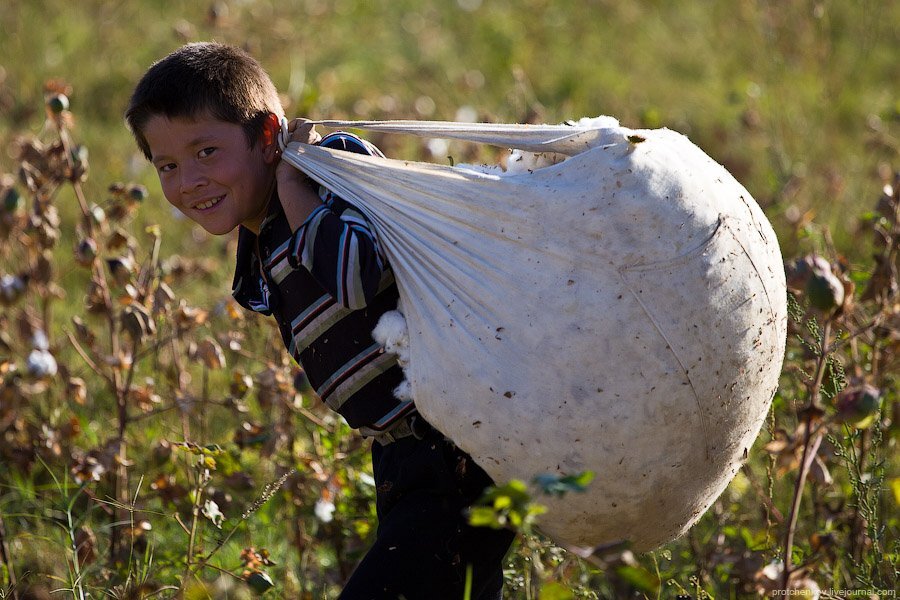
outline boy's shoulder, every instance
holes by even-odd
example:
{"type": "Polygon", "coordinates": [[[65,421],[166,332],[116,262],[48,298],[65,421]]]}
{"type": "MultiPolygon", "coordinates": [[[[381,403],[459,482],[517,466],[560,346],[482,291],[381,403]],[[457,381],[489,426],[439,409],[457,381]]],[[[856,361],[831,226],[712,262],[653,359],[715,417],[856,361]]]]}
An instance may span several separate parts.
{"type": "Polygon", "coordinates": [[[335,149],[385,158],[384,154],[373,144],[351,133],[342,131],[336,131],[323,137],[319,144],[320,146],[335,149]]]}
{"type": "MultiPolygon", "coordinates": [[[[384,154],[373,144],[351,133],[343,131],[336,131],[323,137],[318,145],[323,147],[384,158],[384,154]]],[[[361,224],[366,222],[364,216],[354,205],[336,195],[330,190],[321,184],[318,188],[319,197],[328,208],[343,218],[358,219],[361,224]]]]}

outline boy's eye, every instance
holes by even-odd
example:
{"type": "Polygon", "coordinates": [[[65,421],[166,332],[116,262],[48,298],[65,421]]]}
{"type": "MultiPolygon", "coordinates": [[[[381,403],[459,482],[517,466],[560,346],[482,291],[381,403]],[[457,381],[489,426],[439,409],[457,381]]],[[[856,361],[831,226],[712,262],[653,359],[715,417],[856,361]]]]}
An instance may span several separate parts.
{"type": "Polygon", "coordinates": [[[157,168],[160,173],[164,173],[172,171],[175,167],[175,163],[164,163],[166,164],[159,165],[157,168]]]}
{"type": "Polygon", "coordinates": [[[215,152],[216,148],[212,147],[208,147],[201,150],[197,155],[201,158],[205,158],[209,156],[213,153],[215,152]]]}

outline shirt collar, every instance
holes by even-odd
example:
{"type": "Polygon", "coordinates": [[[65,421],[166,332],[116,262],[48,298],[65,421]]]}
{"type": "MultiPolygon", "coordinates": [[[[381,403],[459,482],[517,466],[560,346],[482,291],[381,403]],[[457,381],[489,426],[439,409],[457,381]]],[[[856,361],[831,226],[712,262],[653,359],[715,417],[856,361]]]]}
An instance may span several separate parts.
{"type": "Polygon", "coordinates": [[[266,314],[271,314],[269,305],[270,300],[266,282],[261,273],[261,261],[258,255],[258,247],[266,242],[268,230],[274,222],[285,216],[275,188],[269,201],[265,217],[261,223],[259,236],[243,225],[239,226],[234,276],[232,286],[232,295],[239,304],[245,308],[266,314]]]}

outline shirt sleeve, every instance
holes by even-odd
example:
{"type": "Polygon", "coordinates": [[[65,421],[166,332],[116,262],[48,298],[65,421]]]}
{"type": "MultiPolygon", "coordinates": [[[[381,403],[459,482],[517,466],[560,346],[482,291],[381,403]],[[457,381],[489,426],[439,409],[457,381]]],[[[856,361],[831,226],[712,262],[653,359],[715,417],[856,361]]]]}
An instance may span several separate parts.
{"type": "Polygon", "coordinates": [[[312,212],[292,236],[288,250],[288,261],[293,268],[306,268],[313,276],[341,305],[354,310],[364,308],[378,292],[384,275],[388,267],[370,223],[356,207],[322,188],[323,205],[312,212]]]}
{"type": "MultiPolygon", "coordinates": [[[[292,268],[305,268],[342,305],[353,310],[365,308],[379,291],[383,277],[389,268],[374,231],[367,219],[355,206],[321,186],[317,189],[324,204],[312,212],[290,240],[288,260],[292,268]]],[[[324,147],[374,156],[385,157],[378,148],[366,141],[350,133],[340,131],[326,135],[319,144],[324,147]]]]}

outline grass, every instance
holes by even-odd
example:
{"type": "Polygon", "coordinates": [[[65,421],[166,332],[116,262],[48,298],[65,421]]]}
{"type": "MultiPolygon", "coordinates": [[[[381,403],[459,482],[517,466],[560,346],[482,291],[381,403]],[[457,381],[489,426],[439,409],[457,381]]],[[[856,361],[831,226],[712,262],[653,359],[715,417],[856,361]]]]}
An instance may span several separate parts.
{"type": "MultiPolygon", "coordinates": [[[[897,583],[897,425],[897,296],[862,297],[876,272],[872,254],[896,260],[874,241],[891,219],[873,215],[883,183],[897,167],[900,105],[895,78],[900,4],[873,2],[622,2],[343,0],[191,2],[8,1],[0,5],[0,143],[5,149],[17,134],[36,133],[47,143],[57,136],[46,120],[42,90],[46,80],[59,77],[72,86],[73,139],[90,149],[91,176],[79,186],[87,202],[108,205],[110,182],[127,181],[147,185],[150,198],[119,225],[131,234],[143,272],[163,275],[142,281],[149,297],[164,280],[187,305],[209,311],[206,322],[177,326],[178,302],[156,315],[157,331],[136,344],[134,367],[106,365],[113,343],[127,351],[133,342],[117,320],[88,314],[82,301],[90,279],[103,280],[115,300],[126,296],[101,266],[78,267],[70,254],[83,218],[75,187],[66,184],[50,195],[61,216],[60,241],[50,246],[53,270],[49,281],[30,286],[25,299],[0,309],[3,331],[0,453],[7,468],[0,475],[0,590],[16,574],[20,585],[66,589],[72,597],[169,597],[181,586],[183,598],[240,596],[253,573],[267,572],[276,584],[267,596],[331,598],[372,536],[372,490],[365,446],[308,393],[296,394],[290,384],[297,372],[286,361],[269,323],[223,311],[230,286],[233,240],[211,238],[170,214],[156,181],[121,123],[131,87],[149,63],[188,40],[215,39],[246,46],[267,66],[292,113],[318,118],[455,118],[463,106],[485,121],[554,122],[609,113],[631,127],[669,127],[683,132],[734,173],[766,210],[789,260],[817,253],[828,258],[831,275],[856,283],[855,304],[838,313],[805,304],[798,309],[779,394],[749,463],[705,517],[684,538],[646,556],[613,550],[586,564],[533,535],[520,536],[507,575],[508,597],[583,598],[748,597],[767,584],[765,566],[782,557],[794,504],[793,583],[811,578],[824,589],[884,589],[897,583]],[[32,348],[27,324],[45,324],[62,372],[44,383],[13,377],[32,348]],[[847,395],[864,380],[880,390],[879,409],[863,427],[833,405],[838,397],[859,411],[863,401],[847,395]],[[227,365],[205,364],[191,345],[210,337],[223,347],[227,365]],[[161,254],[154,262],[146,225],[161,224],[161,254]],[[97,337],[93,350],[70,321],[78,314],[97,337]],[[324,523],[312,510],[318,501],[335,503],[334,520],[324,523]],[[96,481],[73,482],[73,469],[103,468],[96,481]],[[220,529],[202,512],[212,499],[226,518],[220,529]],[[99,375],[76,353],[68,331],[97,362],[99,375]],[[816,442],[820,449],[805,478],[799,460],[816,442]],[[222,453],[179,447],[185,440],[221,445],[222,453]],[[83,400],[71,389],[72,378],[83,378],[87,392],[83,400]],[[264,487],[292,471],[271,497],[264,487]],[[823,422],[819,442],[805,422],[823,422]],[[277,564],[265,564],[263,547],[277,564]]],[[[0,272],[15,273],[39,261],[34,248],[13,243],[11,236],[0,243],[0,272]]],[[[447,162],[415,139],[379,137],[374,140],[391,155],[447,162]]],[[[457,160],[491,159],[490,152],[453,143],[449,152],[457,160]]],[[[0,173],[16,173],[19,163],[3,152],[0,173]]]]}
{"type": "Polygon", "coordinates": [[[0,135],[7,138],[13,125],[40,126],[40,89],[46,78],[62,77],[74,85],[73,106],[81,121],[79,135],[106,170],[155,185],[120,126],[130,87],[148,64],[186,40],[213,38],[250,47],[268,69],[296,113],[316,117],[453,119],[460,106],[471,106],[482,119],[498,121],[542,120],[550,123],[600,113],[616,115],[627,125],[664,125],[680,130],[736,173],[784,232],[791,205],[802,213],[813,207],[839,240],[849,244],[852,232],[841,217],[867,193],[860,183],[896,151],[897,96],[894,88],[897,6],[891,3],[857,1],[844,3],[722,1],[705,3],[671,2],[624,3],[592,1],[573,8],[569,3],[534,0],[484,2],[470,13],[453,3],[398,1],[279,3],[277,12],[269,2],[230,3],[214,25],[203,3],[47,2],[7,2],[0,11],[0,23],[10,34],[3,41],[4,90],[14,105],[0,125],[0,135]]]}

